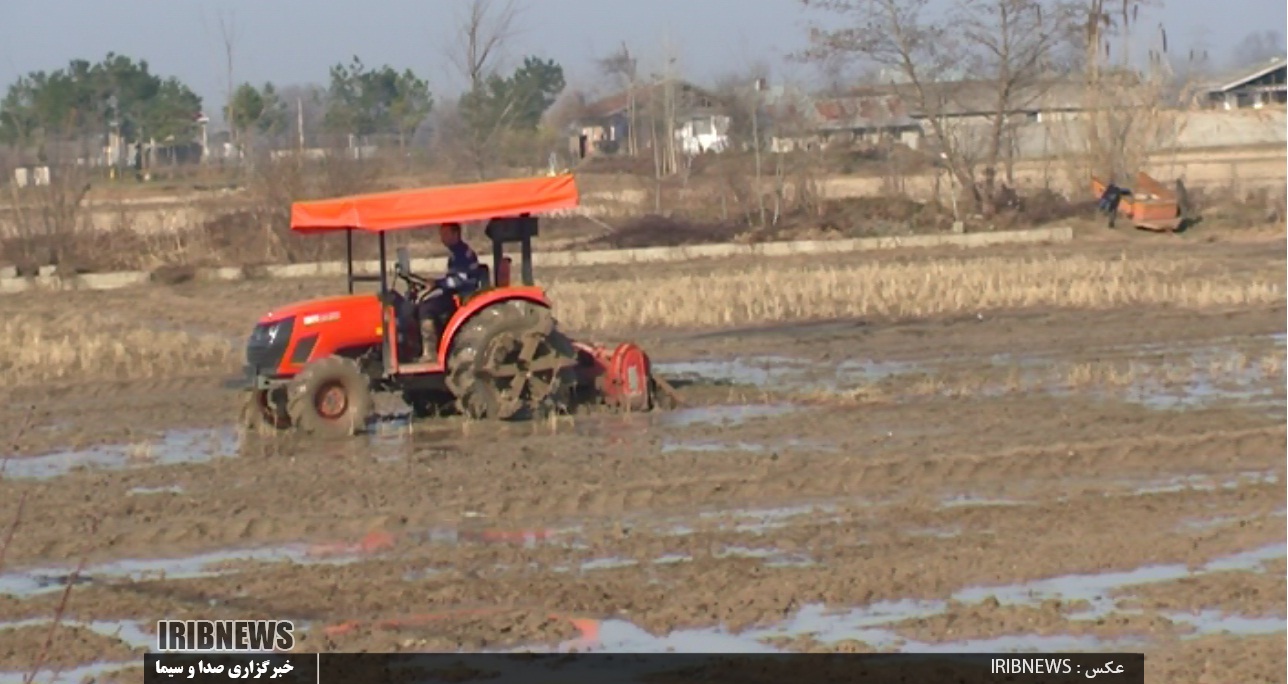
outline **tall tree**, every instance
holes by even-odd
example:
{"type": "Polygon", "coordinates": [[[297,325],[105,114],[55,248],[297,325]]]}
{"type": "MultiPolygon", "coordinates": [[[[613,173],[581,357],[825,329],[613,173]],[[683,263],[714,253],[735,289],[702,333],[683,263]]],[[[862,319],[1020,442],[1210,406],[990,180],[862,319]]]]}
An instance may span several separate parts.
{"type": "Polygon", "coordinates": [[[288,115],[286,104],[279,96],[274,86],[270,82],[259,88],[245,82],[236,89],[225,116],[236,135],[239,144],[243,146],[253,145],[254,138],[258,135],[274,138],[285,131],[288,123],[288,115]]]}
{"type": "Polygon", "coordinates": [[[489,76],[483,89],[465,94],[461,101],[462,111],[470,121],[484,131],[497,131],[505,129],[516,131],[532,131],[537,129],[543,116],[562,92],[566,84],[562,67],[552,60],[544,60],[530,56],[512,75],[505,77],[494,73],[489,76]]]}
{"type": "Polygon", "coordinates": [[[331,85],[325,123],[333,131],[362,136],[374,134],[390,134],[399,136],[400,146],[405,146],[407,138],[425,119],[433,108],[433,99],[426,82],[418,77],[409,69],[399,72],[387,65],[375,70],[367,69],[356,55],[349,65],[337,64],[331,71],[331,85]]]}
{"type": "Polygon", "coordinates": [[[126,143],[151,139],[188,143],[197,130],[196,119],[201,110],[202,99],[177,78],[163,78],[150,72],[148,63],[110,52],[103,61],[95,64],[79,59],[54,72],[37,71],[21,77],[10,86],[0,106],[0,139],[13,144],[36,144],[55,139],[67,140],[103,134],[107,130],[118,132],[126,143]]]}

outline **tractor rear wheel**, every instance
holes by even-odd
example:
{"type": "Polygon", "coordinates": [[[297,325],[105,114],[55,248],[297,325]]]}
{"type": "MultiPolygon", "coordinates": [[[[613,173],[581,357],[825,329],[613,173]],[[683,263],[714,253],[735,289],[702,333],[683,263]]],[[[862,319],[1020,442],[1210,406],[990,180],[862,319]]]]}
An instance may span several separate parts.
{"type": "Polygon", "coordinates": [[[570,340],[557,329],[553,316],[548,308],[525,300],[511,300],[490,306],[476,314],[454,338],[448,360],[446,380],[461,413],[473,419],[509,419],[524,411],[535,413],[554,404],[563,403],[569,387],[568,368],[577,358],[570,340]]]}
{"type": "Polygon", "coordinates": [[[288,389],[287,410],[293,424],[302,431],[325,436],[350,436],[362,431],[373,408],[369,379],[354,360],[332,355],[309,364],[291,382],[288,389]]]}

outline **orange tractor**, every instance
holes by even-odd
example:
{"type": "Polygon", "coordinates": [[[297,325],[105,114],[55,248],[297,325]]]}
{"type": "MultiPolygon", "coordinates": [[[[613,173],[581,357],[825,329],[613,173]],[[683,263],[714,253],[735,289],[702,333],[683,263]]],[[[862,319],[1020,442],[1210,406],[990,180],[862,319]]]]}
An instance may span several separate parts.
{"type": "Polygon", "coordinates": [[[649,357],[636,345],[624,342],[613,349],[571,341],[558,327],[547,293],[533,281],[532,239],[538,236],[538,213],[577,207],[580,197],[572,174],[397,191],[293,204],[291,230],[305,234],[345,231],[347,239],[348,294],[294,303],[274,309],[260,319],[248,339],[244,389],[249,393],[243,412],[245,427],[267,426],[331,435],[351,435],[363,430],[374,412],[373,392],[398,392],[420,418],[444,403],[474,419],[505,419],[568,408],[585,399],[627,410],[653,409],[661,387],[673,399],[673,389],[652,374],[649,357]],[[449,319],[441,322],[436,354],[425,354],[415,305],[429,281],[412,273],[406,248],[399,248],[392,270],[387,258],[386,235],[390,231],[486,221],[485,233],[491,244],[492,265],[480,264],[485,280],[478,290],[463,298],[458,296],[449,319]],[[374,233],[379,245],[379,275],[354,274],[353,233],[374,233]],[[512,283],[506,245],[520,245],[520,283],[512,283]],[[377,282],[377,292],[354,293],[357,282],[377,282]]]}

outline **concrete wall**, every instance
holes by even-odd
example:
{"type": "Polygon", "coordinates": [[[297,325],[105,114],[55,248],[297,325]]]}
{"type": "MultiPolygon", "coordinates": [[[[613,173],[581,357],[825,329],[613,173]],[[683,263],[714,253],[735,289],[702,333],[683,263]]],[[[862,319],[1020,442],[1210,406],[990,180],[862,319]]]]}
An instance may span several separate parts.
{"type": "MultiPolygon", "coordinates": [[[[1188,112],[1162,112],[1152,115],[1143,115],[1132,122],[1133,143],[1151,150],[1192,150],[1282,144],[1288,143],[1288,116],[1283,108],[1257,110],[1207,110],[1188,112]]],[[[1041,121],[1022,124],[1015,129],[1015,150],[1018,158],[1033,159],[1055,156],[1067,156],[1085,151],[1085,118],[1077,115],[1067,115],[1060,117],[1046,117],[1041,121]]],[[[1125,115],[1116,118],[1120,123],[1127,120],[1125,115]]]]}
{"type": "MultiPolygon", "coordinates": [[[[1282,190],[1288,178],[1288,156],[1282,148],[1256,151],[1204,152],[1169,152],[1153,154],[1142,169],[1167,185],[1179,178],[1190,187],[1216,187],[1242,193],[1261,189],[1282,190]]],[[[1090,198],[1091,190],[1085,166],[1056,159],[1019,161],[1015,166],[1016,186],[1022,190],[1048,188],[1076,200],[1090,198]]],[[[820,181],[820,191],[824,197],[832,199],[881,196],[886,193],[885,180],[878,177],[834,177],[820,181]]],[[[938,177],[932,175],[903,178],[903,191],[912,198],[925,201],[937,197],[945,202],[952,187],[949,176],[941,173],[938,177]]]]}
{"type": "MultiPolygon", "coordinates": [[[[1126,111],[1114,113],[1107,120],[1117,126],[1130,126],[1132,144],[1151,150],[1187,150],[1281,144],[1288,142],[1288,118],[1283,108],[1142,112],[1138,116],[1126,111]]],[[[1050,157],[1065,157],[1086,152],[1086,116],[1079,113],[1041,114],[1038,120],[1014,124],[1004,145],[1010,142],[1016,159],[1038,159],[1050,157]]],[[[948,119],[944,125],[957,147],[982,157],[991,141],[991,122],[988,117],[971,116],[948,119]]],[[[931,127],[923,121],[923,128],[928,135],[931,127]]]]}

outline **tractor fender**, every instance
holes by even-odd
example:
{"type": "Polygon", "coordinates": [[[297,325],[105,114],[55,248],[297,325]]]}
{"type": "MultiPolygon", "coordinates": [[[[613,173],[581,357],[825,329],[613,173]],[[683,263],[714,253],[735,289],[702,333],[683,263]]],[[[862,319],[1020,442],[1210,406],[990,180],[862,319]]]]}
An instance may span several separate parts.
{"type": "Polygon", "coordinates": [[[549,309],[553,308],[546,296],[543,288],[529,286],[501,288],[485,291],[473,297],[457,310],[440,336],[438,355],[439,364],[445,367],[452,345],[458,332],[481,311],[493,305],[514,300],[528,301],[549,309]]]}

